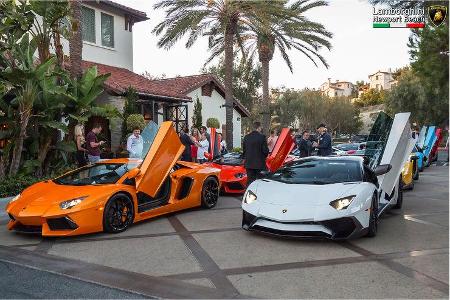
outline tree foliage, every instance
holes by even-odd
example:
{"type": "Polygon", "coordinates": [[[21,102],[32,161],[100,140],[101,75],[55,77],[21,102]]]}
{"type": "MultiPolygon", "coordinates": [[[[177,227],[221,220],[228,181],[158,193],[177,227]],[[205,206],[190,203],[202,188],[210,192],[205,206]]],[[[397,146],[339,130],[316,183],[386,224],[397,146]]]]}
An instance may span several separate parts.
{"type": "Polygon", "coordinates": [[[374,89],[369,89],[368,91],[364,93],[355,101],[355,105],[359,107],[373,106],[374,105],[382,104],[385,102],[386,92],[387,91],[374,89]]]}
{"type": "Polygon", "coordinates": [[[326,123],[331,132],[346,133],[357,133],[362,125],[359,116],[359,109],[352,104],[348,98],[344,97],[330,98],[324,95],[319,92],[306,89],[303,90],[283,89],[274,92],[275,97],[271,109],[273,117],[273,123],[279,127],[291,127],[295,128],[313,130],[321,123],[326,123]]]}
{"type": "Polygon", "coordinates": [[[199,99],[198,96],[194,104],[192,120],[193,127],[198,128],[200,128],[202,125],[202,104],[199,99]]]}
{"type": "Polygon", "coordinates": [[[206,127],[210,128],[214,128],[219,129],[220,127],[220,123],[218,119],[213,117],[212,118],[208,118],[206,121],[206,127]]]}

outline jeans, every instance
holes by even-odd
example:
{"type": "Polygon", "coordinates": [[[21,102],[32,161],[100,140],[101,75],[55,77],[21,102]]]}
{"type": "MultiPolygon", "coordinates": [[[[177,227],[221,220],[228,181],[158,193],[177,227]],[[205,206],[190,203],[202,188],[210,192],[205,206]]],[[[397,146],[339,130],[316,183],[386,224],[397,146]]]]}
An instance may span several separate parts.
{"type": "Polygon", "coordinates": [[[93,156],[88,154],[88,159],[89,163],[95,163],[99,161],[100,160],[100,156],[93,156]]]}

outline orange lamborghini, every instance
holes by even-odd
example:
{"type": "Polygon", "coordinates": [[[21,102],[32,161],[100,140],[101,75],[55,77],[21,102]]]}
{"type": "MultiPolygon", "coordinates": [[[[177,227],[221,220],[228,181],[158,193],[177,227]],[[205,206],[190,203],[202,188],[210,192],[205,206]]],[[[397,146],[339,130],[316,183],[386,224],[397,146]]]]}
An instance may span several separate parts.
{"type": "Polygon", "coordinates": [[[218,177],[220,170],[198,164],[177,161],[184,148],[171,122],[164,122],[158,129],[155,123],[153,132],[147,133],[148,139],[144,139],[144,150],[147,154],[143,160],[129,159],[116,159],[104,160],[92,165],[77,169],[52,180],[48,180],[32,185],[10,201],[6,208],[10,218],[7,229],[23,232],[40,233],[44,236],[70,236],[104,231],[114,233],[122,232],[134,223],[168,213],[199,206],[210,208],[214,207],[218,200],[220,187],[218,177]]]}

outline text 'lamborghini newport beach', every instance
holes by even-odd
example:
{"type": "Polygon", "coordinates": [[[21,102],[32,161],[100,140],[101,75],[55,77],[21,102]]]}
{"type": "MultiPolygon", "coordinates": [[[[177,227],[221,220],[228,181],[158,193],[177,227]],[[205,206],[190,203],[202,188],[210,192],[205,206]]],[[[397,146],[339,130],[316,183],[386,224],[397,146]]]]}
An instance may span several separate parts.
{"type": "Polygon", "coordinates": [[[394,120],[384,113],[380,113],[372,128],[367,140],[364,156],[309,157],[294,161],[274,172],[266,174],[265,178],[255,181],[247,188],[242,201],[243,214],[242,227],[247,230],[283,236],[317,238],[344,239],[367,235],[376,236],[379,216],[389,208],[402,208],[403,196],[401,186],[401,171],[416,142],[412,135],[409,122],[410,113],[396,114],[394,120]]]}
{"type": "Polygon", "coordinates": [[[133,223],[161,215],[198,206],[213,208],[218,201],[220,185],[218,179],[220,170],[193,163],[177,161],[184,148],[171,122],[163,122],[159,128],[152,122],[143,130],[144,152],[147,154],[143,160],[129,159],[115,159],[105,160],[73,171],[53,180],[48,180],[32,185],[10,201],[6,208],[10,218],[8,229],[21,232],[39,233],[45,236],[69,236],[103,231],[115,233],[124,231],[133,223]]]}

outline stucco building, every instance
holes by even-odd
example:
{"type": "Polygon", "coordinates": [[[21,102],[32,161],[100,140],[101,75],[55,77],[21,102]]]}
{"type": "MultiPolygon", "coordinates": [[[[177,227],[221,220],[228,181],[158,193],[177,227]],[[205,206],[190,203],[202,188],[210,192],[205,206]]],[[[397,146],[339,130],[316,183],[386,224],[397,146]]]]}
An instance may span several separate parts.
{"type": "Polygon", "coordinates": [[[351,96],[353,89],[353,84],[350,82],[346,81],[342,81],[336,80],[336,82],[331,82],[331,78],[327,78],[329,79],[321,85],[319,89],[322,93],[323,94],[328,96],[332,98],[334,97],[347,96],[351,96]]]}
{"type": "Polygon", "coordinates": [[[394,82],[393,77],[393,75],[390,68],[387,72],[383,71],[380,71],[380,70],[375,73],[368,76],[369,80],[369,85],[370,89],[383,90],[390,90],[393,85],[392,83],[394,82]]]}
{"type": "MultiPolygon", "coordinates": [[[[202,105],[202,111],[203,123],[206,123],[207,118],[214,117],[218,119],[223,128],[225,124],[224,89],[222,84],[217,78],[210,74],[195,75],[157,80],[152,80],[133,72],[133,35],[132,30],[135,23],[144,21],[148,19],[145,13],[111,1],[104,0],[100,1],[84,1],[82,9],[82,29],[83,47],[82,56],[84,69],[96,65],[99,74],[112,74],[104,84],[105,92],[96,100],[102,104],[113,104],[119,111],[123,112],[126,93],[130,87],[136,91],[141,112],[146,120],[152,120],[158,123],[168,120],[172,120],[178,132],[184,124],[192,125],[192,118],[194,102],[198,98],[202,105]]],[[[105,129],[103,134],[110,140],[111,152],[116,152],[119,148],[122,138],[122,119],[110,120],[99,117],[89,119],[85,129],[89,130],[93,123],[101,123],[105,129]]],[[[241,119],[249,115],[248,111],[238,100],[234,98],[233,125],[233,146],[241,146],[241,119]]],[[[68,42],[64,40],[63,45],[65,53],[69,53],[68,48],[68,42]]]]}

